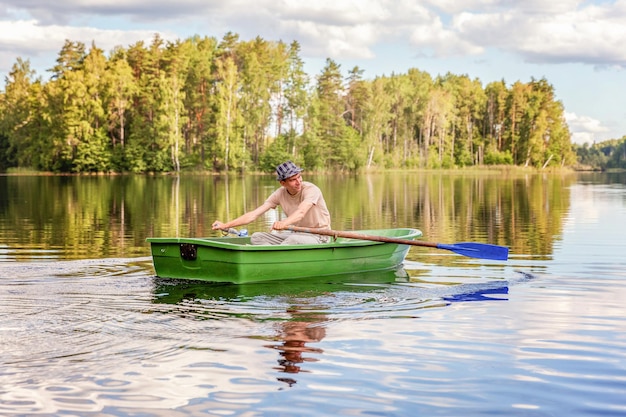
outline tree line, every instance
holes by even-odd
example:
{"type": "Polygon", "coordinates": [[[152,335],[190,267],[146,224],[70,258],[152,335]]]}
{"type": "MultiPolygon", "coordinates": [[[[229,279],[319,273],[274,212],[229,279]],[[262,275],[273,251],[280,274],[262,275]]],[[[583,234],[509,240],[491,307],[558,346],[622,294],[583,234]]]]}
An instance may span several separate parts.
{"type": "Polygon", "coordinates": [[[305,72],[298,42],[267,41],[259,37],[245,42],[229,31],[221,40],[197,36],[168,43],[156,34],[150,43],[138,42],[126,48],[119,46],[107,55],[93,43],[88,49],[84,43],[66,40],[46,81],[35,74],[28,60],[17,59],[5,81],[4,91],[0,92],[0,170],[25,169],[63,173],[109,172],[165,172],[191,170],[222,172],[272,171],[275,165],[289,158],[311,170],[355,171],[365,168],[446,168],[498,164],[544,167],[573,165],[577,161],[561,102],[555,99],[554,89],[545,78],[507,85],[502,79],[483,86],[480,80],[450,73],[434,77],[415,68],[404,73],[365,79],[361,68],[355,67],[343,74],[340,64],[328,58],[323,69],[313,79],[305,72]]]}
{"type": "Polygon", "coordinates": [[[626,170],[626,135],[619,139],[613,139],[591,144],[586,143],[582,145],[576,145],[575,149],[578,161],[578,165],[580,169],[601,170],[626,170]]]}

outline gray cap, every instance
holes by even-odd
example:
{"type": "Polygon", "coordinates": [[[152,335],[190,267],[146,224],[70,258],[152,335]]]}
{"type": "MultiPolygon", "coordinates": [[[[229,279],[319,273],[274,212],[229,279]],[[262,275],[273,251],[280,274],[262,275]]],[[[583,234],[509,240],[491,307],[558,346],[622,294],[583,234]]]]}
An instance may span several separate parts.
{"type": "Polygon", "coordinates": [[[283,181],[303,171],[304,170],[296,166],[292,161],[288,161],[283,163],[276,167],[277,181],[283,181]]]}

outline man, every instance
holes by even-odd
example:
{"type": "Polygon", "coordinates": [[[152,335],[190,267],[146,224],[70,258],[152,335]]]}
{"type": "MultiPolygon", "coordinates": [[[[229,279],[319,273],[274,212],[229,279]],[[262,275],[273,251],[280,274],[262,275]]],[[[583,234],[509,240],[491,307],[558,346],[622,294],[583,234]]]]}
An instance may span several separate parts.
{"type": "Polygon", "coordinates": [[[330,215],[321,191],[316,185],[302,180],[301,174],[302,170],[290,160],[279,165],[276,169],[277,179],[282,186],[272,193],[262,205],[253,210],[246,213],[235,219],[225,223],[217,220],[212,225],[213,230],[226,230],[230,228],[248,224],[255,220],[270,209],[281,207],[287,218],[274,222],[271,233],[265,232],[256,232],[251,237],[251,243],[257,245],[300,244],[307,244],[324,243],[329,241],[329,237],[314,234],[302,233],[294,233],[283,230],[292,225],[313,228],[321,228],[330,229],[330,215]]]}

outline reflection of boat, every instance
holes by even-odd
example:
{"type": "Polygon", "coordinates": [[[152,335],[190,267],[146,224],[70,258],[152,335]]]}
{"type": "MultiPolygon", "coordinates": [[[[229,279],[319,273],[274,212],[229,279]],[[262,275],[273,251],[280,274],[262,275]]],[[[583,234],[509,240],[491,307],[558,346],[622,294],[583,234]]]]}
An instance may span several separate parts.
{"type": "Polygon", "coordinates": [[[401,268],[392,270],[367,272],[316,277],[309,277],[305,279],[292,279],[248,284],[216,283],[194,280],[180,279],[154,278],[154,303],[177,304],[184,300],[200,299],[205,300],[238,300],[260,296],[293,296],[310,298],[338,291],[365,292],[377,289],[382,285],[406,281],[408,276],[405,270],[401,268]]]}
{"type": "MultiPolygon", "coordinates": [[[[409,249],[408,245],[357,239],[337,238],[326,244],[306,245],[284,245],[268,246],[251,245],[249,237],[220,237],[216,238],[149,238],[154,266],[157,277],[202,280],[206,281],[240,283],[314,277],[372,271],[380,271],[394,269],[401,265],[409,249]]],[[[422,235],[421,231],[407,228],[358,231],[358,233],[411,240],[422,235]]]]}

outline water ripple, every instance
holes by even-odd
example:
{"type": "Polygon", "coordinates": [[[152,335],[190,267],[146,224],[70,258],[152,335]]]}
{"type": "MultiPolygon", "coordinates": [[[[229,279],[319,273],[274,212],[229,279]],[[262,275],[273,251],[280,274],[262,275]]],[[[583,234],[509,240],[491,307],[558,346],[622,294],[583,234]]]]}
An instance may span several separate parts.
{"type": "Polygon", "coordinates": [[[155,278],[148,258],[24,264],[0,264],[0,295],[3,300],[0,328],[0,413],[22,415],[240,415],[253,412],[260,415],[293,414],[292,404],[298,404],[298,415],[315,414],[322,407],[326,415],[404,415],[404,410],[427,413],[435,407],[453,414],[507,397],[510,415],[523,415],[532,409],[546,415],[559,410],[546,406],[573,393],[583,396],[588,381],[597,387],[592,394],[617,413],[622,411],[612,395],[601,392],[625,384],[623,367],[626,342],[619,330],[626,328],[621,306],[622,294],[598,281],[564,279],[528,272],[534,268],[440,268],[409,262],[403,274],[362,276],[344,282],[328,277],[306,285],[290,282],[237,286],[155,278]],[[613,334],[610,346],[603,344],[607,334],[613,334]],[[542,311],[540,316],[531,314],[536,308],[542,311]],[[481,381],[490,380],[487,390],[481,381]],[[542,387],[554,387],[550,393],[542,387]]]}

